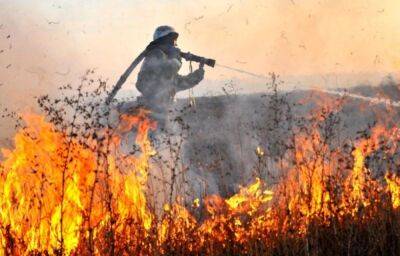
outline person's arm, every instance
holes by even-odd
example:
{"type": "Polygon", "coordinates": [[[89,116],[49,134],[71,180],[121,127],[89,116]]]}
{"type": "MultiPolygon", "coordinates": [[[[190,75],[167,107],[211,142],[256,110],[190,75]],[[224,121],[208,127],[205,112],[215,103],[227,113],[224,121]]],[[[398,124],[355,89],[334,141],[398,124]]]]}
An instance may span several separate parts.
{"type": "Polygon", "coordinates": [[[204,76],[204,71],[203,67],[200,67],[200,68],[189,74],[185,76],[179,75],[177,75],[176,82],[176,87],[177,91],[181,91],[184,90],[189,89],[195,86],[203,80],[204,76]]]}

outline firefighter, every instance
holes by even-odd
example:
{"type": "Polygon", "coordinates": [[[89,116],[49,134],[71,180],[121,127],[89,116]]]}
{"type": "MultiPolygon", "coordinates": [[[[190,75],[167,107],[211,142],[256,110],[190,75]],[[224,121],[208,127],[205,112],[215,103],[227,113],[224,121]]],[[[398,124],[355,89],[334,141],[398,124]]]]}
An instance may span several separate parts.
{"type": "Polygon", "coordinates": [[[177,47],[177,40],[179,35],[172,26],[160,26],[154,31],[153,40],[146,49],[146,55],[137,79],[136,87],[142,95],[137,100],[152,112],[153,116],[158,121],[158,125],[161,129],[165,124],[169,111],[173,103],[176,93],[180,91],[189,89],[193,87],[203,80],[204,76],[204,71],[202,63],[197,70],[184,76],[178,74],[182,64],[180,51],[177,47]]]}

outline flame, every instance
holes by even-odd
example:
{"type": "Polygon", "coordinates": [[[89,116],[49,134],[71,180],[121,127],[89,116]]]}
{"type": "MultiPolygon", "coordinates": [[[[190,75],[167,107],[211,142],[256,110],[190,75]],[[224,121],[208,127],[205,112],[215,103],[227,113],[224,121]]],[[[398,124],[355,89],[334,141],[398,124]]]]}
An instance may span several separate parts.
{"type": "Polygon", "coordinates": [[[255,152],[258,157],[263,157],[264,155],[264,150],[259,146],[258,145],[255,152]]]}
{"type": "Polygon", "coordinates": [[[387,188],[391,195],[391,200],[393,207],[393,208],[397,209],[400,205],[400,177],[397,176],[392,174],[393,173],[388,173],[385,175],[385,179],[388,185],[388,187],[387,188]]]}
{"type": "MultiPolygon", "coordinates": [[[[257,244],[272,251],[283,241],[302,241],[317,227],[345,228],[350,220],[366,225],[374,218],[387,215],[385,211],[398,209],[400,205],[400,177],[389,171],[382,181],[373,178],[367,166],[367,157],[376,151],[382,140],[395,141],[399,139],[399,131],[395,126],[392,130],[376,125],[368,139],[359,139],[351,152],[352,167],[343,171],[337,160],[341,155],[340,149],[330,149],[316,128],[307,136],[296,135],[295,153],[291,163],[283,164],[289,170],[279,183],[268,187],[264,181],[256,177],[253,183],[239,189],[237,193],[227,198],[212,194],[202,199],[197,198],[185,207],[182,198],[171,204],[165,204],[160,215],[151,208],[146,193],[151,158],[155,153],[147,134],[156,128],[156,124],[147,117],[148,112],[143,110],[133,116],[121,115],[121,124],[114,132],[100,131],[107,136],[103,142],[89,141],[88,146],[58,130],[42,116],[30,114],[23,117],[27,125],[16,134],[14,141],[15,149],[2,149],[4,160],[0,166],[0,240],[5,254],[14,255],[38,254],[93,255],[148,255],[161,254],[194,255],[253,254],[257,244]],[[135,142],[141,153],[124,154],[119,146],[124,134],[136,130],[135,142]]],[[[263,148],[257,147],[256,153],[259,157],[265,156],[263,148]]],[[[393,147],[385,153],[394,153],[393,147]]]]}
{"type": "Polygon", "coordinates": [[[229,205],[230,210],[238,212],[245,212],[251,215],[255,211],[259,209],[260,205],[267,202],[271,200],[273,196],[273,192],[269,190],[262,190],[261,187],[262,184],[260,179],[257,177],[255,182],[247,187],[241,188],[239,192],[225,201],[229,205]]]}
{"type": "MultiPolygon", "coordinates": [[[[111,182],[112,194],[118,196],[118,200],[112,202],[117,215],[125,219],[129,217],[141,222],[147,231],[151,226],[152,218],[146,208],[146,198],[144,192],[144,186],[147,181],[148,160],[153,151],[147,139],[147,133],[155,124],[144,118],[144,113],[132,118],[123,117],[122,121],[125,131],[135,125],[138,129],[136,143],[140,146],[142,153],[139,157],[130,156],[123,158],[119,157],[118,152],[114,155],[110,155],[105,159],[101,159],[91,150],[85,147],[75,140],[70,140],[49,123],[41,116],[35,115],[24,115],[23,119],[27,124],[27,128],[18,132],[15,137],[15,150],[2,150],[6,160],[2,163],[3,171],[0,182],[0,219],[2,227],[7,227],[14,236],[22,241],[21,251],[51,251],[55,248],[62,248],[65,253],[69,254],[78,246],[82,235],[81,231],[83,225],[101,228],[111,216],[98,201],[102,199],[103,187],[96,188],[93,184],[102,182],[111,182]],[[105,180],[106,170],[112,176],[110,181],[105,180]],[[97,193],[91,199],[89,187],[97,193]],[[90,223],[85,223],[89,214],[91,215],[90,223]]],[[[1,241],[5,246],[5,238],[3,234],[1,241]]],[[[116,136],[111,140],[118,141],[116,136]]]]}

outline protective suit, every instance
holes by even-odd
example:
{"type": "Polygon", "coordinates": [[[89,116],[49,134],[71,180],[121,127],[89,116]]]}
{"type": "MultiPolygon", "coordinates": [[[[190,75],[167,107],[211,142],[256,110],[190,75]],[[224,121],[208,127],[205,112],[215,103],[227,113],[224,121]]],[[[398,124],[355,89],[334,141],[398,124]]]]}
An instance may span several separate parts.
{"type": "Polygon", "coordinates": [[[174,46],[174,42],[170,36],[165,36],[152,42],[146,49],[147,53],[137,78],[136,87],[142,94],[137,100],[147,108],[151,110],[161,124],[165,123],[165,119],[169,110],[172,105],[175,96],[177,92],[191,88],[198,84],[204,77],[204,69],[200,68],[193,72],[185,76],[179,75],[178,72],[182,64],[180,54],[180,50],[174,46]]]}

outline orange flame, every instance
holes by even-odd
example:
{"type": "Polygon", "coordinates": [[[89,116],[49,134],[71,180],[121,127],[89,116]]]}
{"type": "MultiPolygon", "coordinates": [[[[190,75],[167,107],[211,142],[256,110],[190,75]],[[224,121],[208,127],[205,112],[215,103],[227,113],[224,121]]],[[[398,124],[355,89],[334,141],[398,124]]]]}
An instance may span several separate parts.
{"type": "MultiPolygon", "coordinates": [[[[337,225],[345,225],[345,219],[350,218],[367,221],[379,212],[380,207],[387,207],[383,198],[389,195],[389,205],[394,211],[400,207],[400,178],[391,172],[385,175],[386,185],[372,178],[366,164],[366,157],[373,153],[381,138],[399,139],[398,129],[387,130],[380,126],[374,128],[371,138],[358,141],[352,153],[353,163],[348,174],[334,168],[335,154],[327,155],[330,150],[316,130],[309,137],[297,136],[294,163],[282,181],[268,190],[259,177],[249,186],[240,188],[239,192],[226,199],[216,195],[210,195],[203,200],[195,199],[190,210],[178,202],[164,206],[163,214],[159,216],[150,207],[146,195],[146,187],[150,165],[149,161],[154,152],[148,137],[149,131],[155,129],[155,123],[148,119],[146,110],[134,116],[123,115],[116,133],[102,132],[110,135],[103,143],[91,141],[89,147],[57,130],[40,115],[24,115],[28,127],[18,132],[15,137],[15,148],[11,150],[2,149],[5,160],[1,163],[2,171],[0,177],[0,240],[6,254],[21,255],[36,253],[87,255],[110,255],[112,251],[119,250],[121,255],[178,254],[224,254],[229,246],[238,246],[229,253],[251,254],[253,245],[260,242],[272,247],[277,243],[277,237],[293,238],[303,238],[315,223],[321,226],[328,226],[333,222],[337,225]],[[133,129],[137,130],[136,143],[140,149],[140,154],[126,155],[120,150],[121,136],[133,129]]],[[[257,157],[265,157],[264,150],[256,148],[257,157]]]]}
{"type": "MultiPolygon", "coordinates": [[[[61,243],[66,254],[70,254],[77,247],[82,235],[81,231],[84,224],[99,229],[112,217],[110,212],[105,211],[103,204],[99,203],[103,199],[104,187],[97,187],[93,184],[110,182],[111,191],[118,200],[113,201],[115,214],[125,219],[130,218],[141,222],[146,230],[150,228],[152,220],[151,214],[147,211],[144,189],[147,179],[148,160],[153,151],[147,139],[148,130],[155,128],[154,124],[144,117],[145,112],[132,118],[126,117],[122,118],[123,130],[127,130],[134,126],[138,128],[136,143],[140,146],[142,153],[139,157],[129,156],[123,158],[119,157],[119,152],[108,155],[106,159],[102,159],[91,150],[85,147],[75,140],[69,140],[52,125],[46,122],[43,117],[36,115],[25,115],[24,120],[28,125],[26,129],[18,132],[15,137],[15,150],[2,150],[6,159],[2,164],[4,169],[0,181],[0,219],[2,227],[9,229],[13,236],[22,241],[19,251],[51,251],[55,248],[59,248],[61,243]],[[106,172],[110,173],[111,179],[106,181],[106,172]],[[97,193],[93,197],[89,188],[97,193]],[[91,215],[90,223],[86,223],[89,215],[91,215]]],[[[0,238],[5,247],[4,233],[0,238]]],[[[112,141],[118,141],[117,134],[112,141]]]]}

